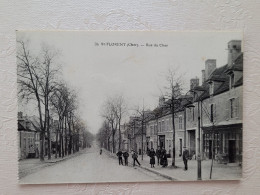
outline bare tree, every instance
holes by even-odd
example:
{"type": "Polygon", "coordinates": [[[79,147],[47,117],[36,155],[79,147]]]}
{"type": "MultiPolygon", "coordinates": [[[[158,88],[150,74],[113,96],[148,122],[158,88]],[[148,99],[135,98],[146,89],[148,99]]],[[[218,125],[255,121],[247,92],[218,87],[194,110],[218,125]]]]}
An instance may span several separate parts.
{"type": "MultiPolygon", "coordinates": [[[[70,89],[64,82],[57,86],[55,91],[51,97],[51,102],[53,107],[55,111],[58,116],[59,120],[60,143],[61,146],[62,156],[63,157],[64,155],[71,154],[72,150],[73,134],[72,132],[73,128],[73,121],[75,116],[75,112],[77,109],[77,95],[75,91],[70,89]],[[64,147],[64,143],[62,142],[65,142],[65,149],[64,147]]],[[[56,138],[58,138],[58,132],[56,132],[56,138]]],[[[56,139],[56,148],[58,144],[56,139]]]]}
{"type": "Polygon", "coordinates": [[[99,130],[98,135],[97,133],[97,138],[100,144],[100,147],[103,147],[109,151],[110,151],[110,143],[109,145],[110,138],[112,134],[111,128],[110,127],[108,121],[105,120],[102,124],[102,126],[99,130]]]}
{"type": "Polygon", "coordinates": [[[115,112],[115,99],[109,98],[108,98],[105,103],[101,112],[102,117],[104,117],[108,122],[111,127],[112,133],[112,153],[115,153],[115,136],[118,126],[118,121],[117,116],[115,112]]]}
{"type": "Polygon", "coordinates": [[[139,123],[141,127],[141,149],[142,159],[143,161],[144,147],[143,143],[144,141],[144,137],[146,134],[146,124],[151,117],[154,116],[154,113],[149,110],[144,108],[144,103],[141,109],[138,106],[135,110],[136,112],[135,121],[139,122],[139,123]]]}
{"type": "Polygon", "coordinates": [[[57,56],[57,52],[49,47],[43,45],[41,54],[37,56],[32,55],[29,46],[28,41],[18,40],[17,48],[18,80],[18,84],[20,88],[19,92],[20,98],[28,100],[26,101],[32,100],[36,101],[38,110],[41,133],[40,136],[41,140],[40,155],[40,160],[43,161],[44,159],[44,155],[43,151],[44,145],[45,133],[47,133],[48,145],[48,159],[51,159],[50,142],[49,119],[49,98],[54,89],[59,69],[55,64],[55,60],[57,56]]]}
{"type": "Polygon", "coordinates": [[[175,120],[174,122],[175,114],[176,110],[180,107],[180,102],[178,98],[179,98],[182,92],[184,83],[183,80],[183,75],[179,73],[178,68],[174,69],[170,69],[169,68],[168,73],[166,76],[166,80],[168,84],[169,85],[165,87],[166,91],[165,97],[169,100],[167,101],[166,102],[166,106],[170,108],[171,109],[172,119],[173,136],[172,145],[173,145],[172,152],[172,166],[175,167],[175,147],[176,143],[175,142],[175,120]]]}
{"type": "Polygon", "coordinates": [[[115,114],[118,125],[119,142],[118,142],[119,144],[118,146],[120,151],[121,147],[121,143],[122,141],[121,134],[121,123],[123,118],[127,111],[127,108],[126,103],[122,95],[118,96],[115,96],[113,100],[113,104],[112,106],[114,114],[115,114]]]}

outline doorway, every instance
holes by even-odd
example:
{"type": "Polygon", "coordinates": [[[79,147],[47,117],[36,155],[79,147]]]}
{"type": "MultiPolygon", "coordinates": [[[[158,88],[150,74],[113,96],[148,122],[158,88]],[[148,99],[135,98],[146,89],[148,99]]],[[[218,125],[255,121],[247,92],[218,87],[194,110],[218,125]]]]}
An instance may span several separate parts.
{"type": "Polygon", "coordinates": [[[229,146],[228,144],[229,148],[229,163],[234,163],[236,159],[235,160],[236,156],[236,144],[235,140],[229,140],[229,146]]]}
{"type": "Polygon", "coordinates": [[[182,156],[182,146],[183,148],[182,143],[182,139],[179,139],[180,145],[180,151],[179,156],[182,156]]]}
{"type": "Polygon", "coordinates": [[[165,135],[161,135],[163,136],[159,136],[159,145],[161,149],[164,148],[165,148],[165,135]]]}
{"type": "Polygon", "coordinates": [[[189,151],[190,149],[189,153],[191,154],[195,154],[196,150],[195,134],[195,130],[190,130],[189,133],[189,151]]]}
{"type": "Polygon", "coordinates": [[[212,159],[212,140],[209,140],[209,159],[212,159]]]}

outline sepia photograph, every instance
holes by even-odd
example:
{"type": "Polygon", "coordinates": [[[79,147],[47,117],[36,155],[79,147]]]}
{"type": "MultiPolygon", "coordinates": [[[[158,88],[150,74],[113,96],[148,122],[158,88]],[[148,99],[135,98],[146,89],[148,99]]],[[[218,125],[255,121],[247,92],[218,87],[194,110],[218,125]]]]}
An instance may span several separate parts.
{"type": "Polygon", "coordinates": [[[94,183],[131,182],[144,182],[238,180],[242,179],[243,132],[243,33],[235,31],[195,32],[155,31],[16,31],[16,47],[18,99],[17,127],[18,177],[20,184],[94,183]]]}

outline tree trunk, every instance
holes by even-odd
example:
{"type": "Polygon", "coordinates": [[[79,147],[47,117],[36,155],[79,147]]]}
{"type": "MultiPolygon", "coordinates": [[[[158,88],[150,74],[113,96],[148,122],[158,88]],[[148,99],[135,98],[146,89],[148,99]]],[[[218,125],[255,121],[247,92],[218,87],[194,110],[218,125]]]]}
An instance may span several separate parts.
{"type": "Polygon", "coordinates": [[[70,156],[72,149],[72,142],[71,129],[71,124],[70,126],[71,122],[71,115],[69,120],[68,120],[69,134],[69,142],[68,153],[70,156]]]}
{"type": "Polygon", "coordinates": [[[173,97],[171,102],[172,108],[172,120],[173,134],[173,140],[172,145],[173,143],[172,150],[173,150],[172,153],[173,157],[172,155],[172,166],[175,167],[175,127],[174,112],[174,102],[173,97]]]}
{"type": "Polygon", "coordinates": [[[41,143],[40,149],[40,153],[39,155],[40,161],[44,161],[44,139],[45,133],[42,119],[41,106],[39,96],[36,92],[36,97],[38,105],[38,109],[40,121],[41,130],[40,137],[40,145],[41,143]]]}
{"type": "Polygon", "coordinates": [[[67,118],[66,116],[64,121],[65,125],[64,133],[65,143],[65,154],[67,157],[68,153],[68,147],[67,143],[68,145],[67,140],[67,118]]]}
{"type": "Polygon", "coordinates": [[[41,131],[40,136],[40,145],[41,143],[40,150],[40,161],[44,161],[44,131],[41,131]]]}
{"type": "Polygon", "coordinates": [[[62,155],[62,159],[64,156],[64,140],[63,136],[64,132],[64,118],[62,121],[62,126],[61,139],[61,147],[62,153],[61,151],[62,155]]]}
{"type": "Polygon", "coordinates": [[[121,150],[121,129],[119,127],[119,150],[121,150]]]}
{"type": "Polygon", "coordinates": [[[57,158],[57,154],[58,150],[57,152],[58,148],[58,129],[56,129],[56,136],[55,149],[55,158],[57,158]]]}
{"type": "Polygon", "coordinates": [[[121,129],[120,125],[121,121],[121,119],[120,117],[118,123],[119,121],[119,129],[118,127],[119,133],[119,150],[121,150],[121,129]]]}
{"type": "Polygon", "coordinates": [[[61,157],[61,143],[62,145],[61,139],[62,135],[61,137],[62,127],[62,121],[60,118],[59,123],[59,157],[61,157]]]}
{"type": "Polygon", "coordinates": [[[115,138],[114,140],[115,136],[115,133],[113,131],[112,142],[112,153],[115,153],[115,138]]]}
{"type": "Polygon", "coordinates": [[[45,113],[47,113],[44,115],[46,115],[45,119],[46,117],[46,124],[47,138],[48,143],[47,144],[47,151],[49,161],[51,158],[51,141],[50,134],[49,121],[50,123],[49,118],[49,112],[48,107],[45,113]]]}

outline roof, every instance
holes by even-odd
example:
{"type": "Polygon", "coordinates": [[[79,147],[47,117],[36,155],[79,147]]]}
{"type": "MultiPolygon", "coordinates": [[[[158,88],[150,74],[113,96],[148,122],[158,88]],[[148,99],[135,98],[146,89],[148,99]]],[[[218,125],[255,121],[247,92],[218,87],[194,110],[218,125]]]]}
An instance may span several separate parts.
{"type": "Polygon", "coordinates": [[[18,122],[18,131],[21,131],[26,130],[26,129],[23,124],[19,121],[18,122]]]}
{"type": "MultiPolygon", "coordinates": [[[[229,86],[230,78],[228,74],[232,71],[243,71],[243,53],[241,53],[235,60],[232,66],[230,68],[227,63],[226,65],[225,65],[215,69],[210,76],[208,80],[203,83],[202,85],[195,88],[194,89],[195,91],[199,91],[202,92],[199,96],[199,97],[194,100],[195,102],[199,100],[197,99],[202,100],[207,98],[210,96],[209,93],[210,88],[208,82],[209,84],[212,80],[213,81],[217,83],[214,87],[214,91],[213,95],[217,95],[224,92],[229,90],[229,86]]],[[[242,77],[238,79],[234,85],[234,87],[237,87],[243,84],[243,76],[240,76],[242,77]]]]}

